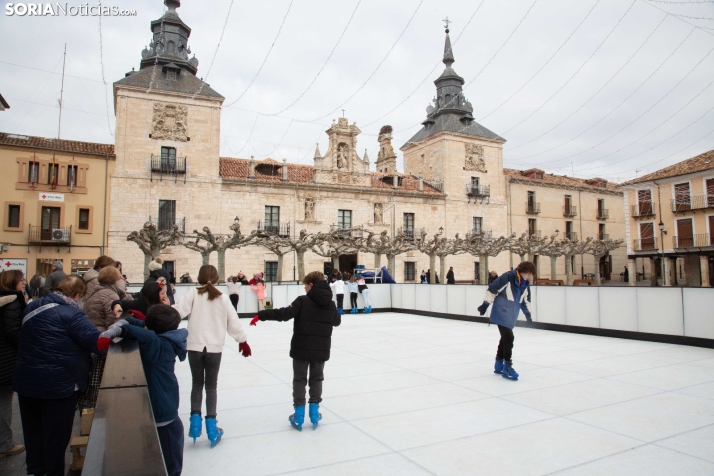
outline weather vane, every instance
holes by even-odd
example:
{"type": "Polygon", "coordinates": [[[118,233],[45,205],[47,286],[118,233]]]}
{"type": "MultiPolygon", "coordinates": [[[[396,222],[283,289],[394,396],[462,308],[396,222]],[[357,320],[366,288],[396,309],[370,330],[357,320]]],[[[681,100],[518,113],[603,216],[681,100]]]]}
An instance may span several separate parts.
{"type": "Polygon", "coordinates": [[[450,22],[451,23],[452,23],[448,18],[448,16],[443,20],[445,24],[445,29],[447,29],[448,30],[450,22]]]}

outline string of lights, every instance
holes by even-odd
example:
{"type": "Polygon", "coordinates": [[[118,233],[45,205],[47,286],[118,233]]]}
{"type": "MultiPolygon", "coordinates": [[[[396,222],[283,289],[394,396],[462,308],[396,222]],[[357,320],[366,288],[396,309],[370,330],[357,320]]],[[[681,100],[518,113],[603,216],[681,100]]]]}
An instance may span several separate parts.
{"type": "Polygon", "coordinates": [[[269,57],[279,37],[283,27],[284,26],[289,14],[294,0],[291,0],[289,4],[280,26],[276,35],[268,51],[256,73],[251,80],[248,85],[236,100],[235,100],[227,105],[231,106],[237,102],[244,97],[244,96],[252,86],[257,78],[261,72],[269,57]]]}
{"type": "Polygon", "coordinates": [[[574,111],[552,127],[536,137],[516,146],[508,148],[509,152],[525,146],[545,136],[567,121],[572,117],[579,112],[597,96],[602,91],[617,77],[630,62],[642,49],[659,29],[669,16],[665,15],[662,19],[635,51],[620,67],[600,88],[574,111]]]}
{"type": "Polygon", "coordinates": [[[278,116],[291,108],[301,100],[304,95],[308,92],[320,76],[323,71],[332,57],[335,51],[342,40],[354,17],[360,5],[362,0],[358,0],[358,1],[348,21],[338,39],[327,58],[320,68],[317,73],[307,86],[298,96],[293,102],[280,111],[270,114],[263,114],[267,116],[278,116]]]}
{"type": "MultiPolygon", "coordinates": [[[[225,32],[230,16],[231,11],[235,0],[231,0],[228,11],[226,15],[225,21],[212,59],[205,77],[207,81],[213,66],[225,32]]],[[[202,82],[198,89],[194,94],[192,98],[193,100],[199,94],[202,89],[205,82],[202,82]]]]}
{"type": "Polygon", "coordinates": [[[500,104],[495,108],[481,118],[480,121],[481,121],[487,118],[497,111],[506,104],[529,84],[550,62],[571,39],[590,16],[590,15],[600,2],[600,0],[597,0],[590,9],[581,21],[566,39],[546,61],[525,83],[500,104]]]}
{"type": "Polygon", "coordinates": [[[107,84],[105,76],[105,68],[103,58],[103,46],[102,23],[102,15],[98,15],[99,23],[98,21],[99,29],[99,48],[100,58],[101,72],[102,80],[104,87],[105,104],[107,113],[106,117],[107,119],[107,125],[110,135],[114,138],[114,133],[111,129],[111,123],[109,115],[109,101],[108,97],[107,84]]]}
{"type": "Polygon", "coordinates": [[[695,24],[690,22],[675,14],[673,14],[656,5],[655,5],[644,0],[642,0],[644,4],[657,9],[677,19],[682,22],[699,29],[713,36],[714,36],[714,33],[707,31],[708,29],[695,24]]]}
{"type": "Polygon", "coordinates": [[[377,66],[357,90],[352,93],[348,98],[335,108],[326,114],[311,120],[312,121],[316,121],[321,120],[329,116],[338,111],[360,92],[374,76],[390,55],[408,28],[409,27],[424,1],[425,0],[421,0],[412,14],[409,20],[399,35],[386,54],[382,59],[377,66]]]}
{"type": "MultiPolygon", "coordinates": [[[[657,70],[668,61],[696,30],[692,29],[682,42],[672,52],[661,64],[659,68],[651,73],[646,80],[642,83],[613,109],[600,119],[584,131],[560,145],[553,148],[551,150],[558,148],[575,140],[599,124],[622,106],[653,77],[657,70]]],[[[713,48],[684,76],[661,98],[645,112],[649,111],[653,107],[660,102],[676,88],[685,79],[691,75],[694,71],[714,50],[713,48]]],[[[549,164],[571,159],[603,143],[616,135],[619,131],[617,133],[600,142],[594,146],[585,149],[577,153],[569,155],[566,157],[545,162],[541,162],[541,164],[549,164]]],[[[526,157],[529,158],[539,156],[549,151],[545,151],[526,157]]],[[[644,113],[625,127],[627,127],[644,115],[644,113]]]]}

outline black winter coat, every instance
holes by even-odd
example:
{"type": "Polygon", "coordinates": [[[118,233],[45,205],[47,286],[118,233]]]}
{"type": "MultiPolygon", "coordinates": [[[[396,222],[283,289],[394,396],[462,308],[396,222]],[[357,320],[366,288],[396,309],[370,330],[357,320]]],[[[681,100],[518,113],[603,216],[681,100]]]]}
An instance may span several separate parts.
{"type": "Polygon", "coordinates": [[[278,309],[260,311],[258,315],[261,320],[287,321],[294,318],[294,329],[291,344],[290,358],[299,360],[319,362],[329,361],[330,356],[332,328],[341,325],[341,317],[333,300],[332,291],[325,280],[314,284],[312,288],[306,295],[297,297],[290,306],[278,309]]]}
{"type": "Polygon", "coordinates": [[[171,277],[169,273],[166,269],[160,268],[162,269],[155,270],[150,273],[148,278],[146,282],[151,281],[157,281],[159,277],[165,278],[167,285],[166,293],[170,300],[171,304],[174,304],[174,294],[170,284],[171,277]]]}
{"type": "Polygon", "coordinates": [[[17,291],[0,291],[0,386],[12,385],[19,343],[23,312],[26,306],[25,300],[23,294],[17,291]]]}
{"type": "Polygon", "coordinates": [[[67,303],[62,297],[55,293],[51,293],[46,296],[27,304],[23,318],[31,317],[22,326],[13,386],[13,390],[21,395],[36,398],[54,399],[68,397],[74,392],[76,387],[82,392],[87,391],[91,353],[101,354],[96,345],[100,333],[81,309],[67,303]],[[40,308],[44,309],[35,315],[31,314],[40,308]]]}

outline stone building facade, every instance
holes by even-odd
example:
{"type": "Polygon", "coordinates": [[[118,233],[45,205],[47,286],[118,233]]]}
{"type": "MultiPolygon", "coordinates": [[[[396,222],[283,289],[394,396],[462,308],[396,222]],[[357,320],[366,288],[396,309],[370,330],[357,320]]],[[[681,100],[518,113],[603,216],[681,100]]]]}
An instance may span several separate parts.
{"type": "MultiPolygon", "coordinates": [[[[220,115],[224,97],[196,76],[198,61],[187,44],[192,30],[177,15],[178,0],[166,0],[167,14],[151,23],[152,40],[141,54],[140,68],[114,83],[116,130],[112,166],[104,192],[109,197],[106,252],[122,262],[131,283],[143,279],[144,258],[137,245],[127,241],[127,235],[150,221],[165,229],[177,225],[188,235],[207,226],[214,233],[228,234],[237,218],[244,234],[256,229],[279,234],[297,235],[300,231],[323,232],[335,227],[362,227],[376,232],[401,233],[414,236],[442,232],[447,237],[469,233],[491,234],[495,237],[526,233],[532,216],[524,205],[530,192],[535,192],[542,206],[536,227],[541,233],[565,232],[564,196],[570,194],[583,212],[574,233],[596,237],[603,223],[613,239],[623,234],[622,197],[614,185],[556,177],[546,174],[503,169],[503,138],[474,121],[473,107],[462,92],[464,81],[452,68],[455,61],[447,29],[443,61],[446,69],[435,81],[436,95],[429,107],[422,128],[400,148],[404,156],[404,172],[398,171],[391,126],[383,126],[378,137],[379,152],[373,167],[366,153],[360,157],[360,129],[346,118],[338,118],[327,131],[329,146],[324,155],[316,148],[312,166],[275,161],[220,157],[220,115]],[[595,215],[599,199],[604,199],[611,214],[608,218],[595,215]]],[[[276,275],[277,256],[265,248],[252,246],[226,252],[226,273],[264,271],[269,278],[276,275]]],[[[177,245],[161,251],[167,267],[176,277],[188,271],[194,278],[203,260],[200,254],[177,245]]],[[[429,269],[429,257],[416,251],[397,256],[394,277],[400,282],[417,281],[422,270],[429,269]]],[[[457,281],[472,282],[482,270],[478,258],[470,255],[447,256],[447,267],[453,265],[457,281]]],[[[489,259],[488,268],[501,273],[517,263],[518,258],[503,253],[489,259]]],[[[340,257],[340,267],[347,270],[358,264],[374,267],[372,254],[340,257]]],[[[297,276],[295,257],[289,253],[283,257],[282,279],[289,280],[297,276]]],[[[306,255],[306,270],[322,269],[328,259],[310,252],[306,255]]],[[[597,266],[586,259],[581,264],[582,273],[596,273],[597,266]]],[[[541,274],[550,277],[549,264],[542,264],[541,274]]],[[[559,278],[566,272],[559,265],[559,278]]],[[[210,262],[218,262],[214,252],[210,262]]]]}

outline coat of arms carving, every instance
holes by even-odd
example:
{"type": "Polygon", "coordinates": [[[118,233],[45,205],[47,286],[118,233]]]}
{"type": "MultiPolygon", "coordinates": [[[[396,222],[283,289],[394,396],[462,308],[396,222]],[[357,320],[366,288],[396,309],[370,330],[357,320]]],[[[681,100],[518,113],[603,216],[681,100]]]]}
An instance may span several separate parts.
{"type": "Polygon", "coordinates": [[[153,117],[151,139],[165,139],[185,142],[188,140],[187,133],[187,119],[188,107],[180,105],[165,103],[154,103],[153,108],[153,117]]]}
{"type": "Polygon", "coordinates": [[[486,173],[487,171],[485,167],[484,154],[484,148],[482,145],[472,144],[465,144],[465,165],[464,170],[486,173]]]}

